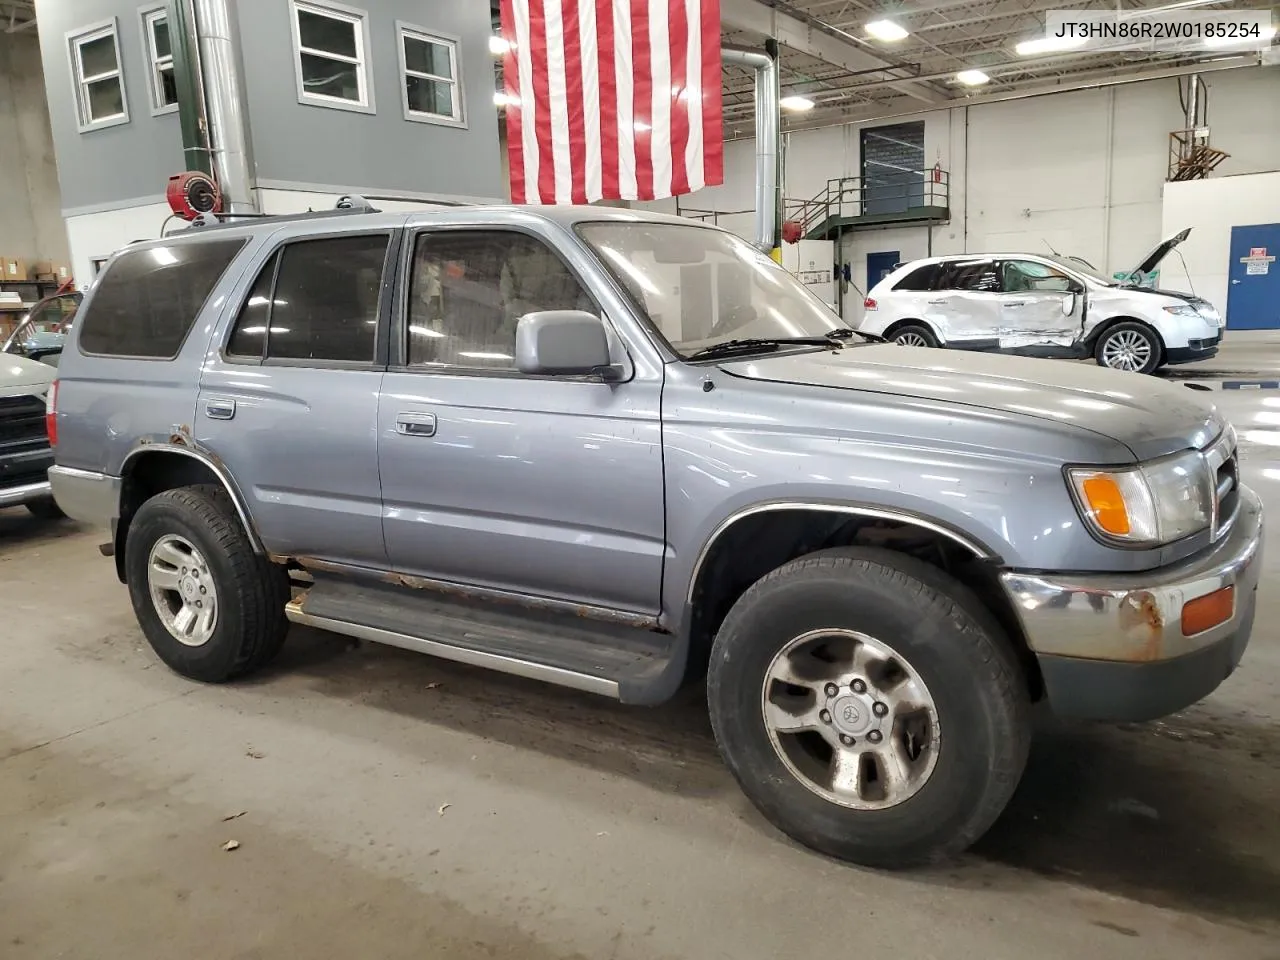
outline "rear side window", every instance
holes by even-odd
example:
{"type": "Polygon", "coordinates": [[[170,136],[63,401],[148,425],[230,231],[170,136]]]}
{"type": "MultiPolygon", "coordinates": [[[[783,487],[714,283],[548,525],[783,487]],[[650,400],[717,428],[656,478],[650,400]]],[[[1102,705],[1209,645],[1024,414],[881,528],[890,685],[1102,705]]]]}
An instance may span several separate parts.
{"type": "Polygon", "coordinates": [[[87,354],[155,359],[175,358],[214,286],[243,246],[245,239],[228,239],[157,246],[121,253],[101,278],[81,325],[79,346],[87,354]]]}
{"type": "Polygon", "coordinates": [[[892,288],[896,291],[926,291],[934,289],[933,285],[939,273],[939,264],[927,264],[914,270],[909,273],[892,288]]]}
{"type": "Polygon", "coordinates": [[[984,292],[996,292],[1000,290],[1000,278],[994,261],[963,261],[955,263],[948,264],[936,289],[945,289],[984,292]]]}
{"type": "Polygon", "coordinates": [[[375,358],[380,297],[389,238],[388,234],[335,237],[293,242],[270,259],[259,274],[240,312],[227,346],[227,355],[269,360],[372,363],[375,358]]]}

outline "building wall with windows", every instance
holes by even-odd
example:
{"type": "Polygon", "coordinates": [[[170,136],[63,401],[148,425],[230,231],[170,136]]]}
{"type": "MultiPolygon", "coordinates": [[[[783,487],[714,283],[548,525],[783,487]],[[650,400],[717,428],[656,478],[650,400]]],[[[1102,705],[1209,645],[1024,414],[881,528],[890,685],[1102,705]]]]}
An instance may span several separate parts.
{"type": "MultiPolygon", "coordinates": [[[[338,195],[353,193],[422,202],[437,200],[498,200],[506,197],[493,96],[493,61],[487,45],[492,31],[488,4],[439,4],[410,0],[232,0],[258,199],[268,214],[331,206],[338,195]]],[[[168,176],[185,169],[164,0],[37,0],[41,53],[73,268],[82,285],[95,275],[94,263],[126,242],[158,236],[166,220],[164,193],[168,176]]]]}

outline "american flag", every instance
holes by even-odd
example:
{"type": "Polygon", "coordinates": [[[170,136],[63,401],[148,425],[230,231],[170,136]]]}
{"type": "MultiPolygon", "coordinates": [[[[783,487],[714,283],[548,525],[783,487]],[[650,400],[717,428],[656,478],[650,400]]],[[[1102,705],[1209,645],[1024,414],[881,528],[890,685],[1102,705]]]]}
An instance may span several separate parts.
{"type": "Polygon", "coordinates": [[[516,203],[582,203],[604,199],[656,199],[688,193],[723,181],[719,0],[501,0],[507,130],[512,201],[516,203]]]}

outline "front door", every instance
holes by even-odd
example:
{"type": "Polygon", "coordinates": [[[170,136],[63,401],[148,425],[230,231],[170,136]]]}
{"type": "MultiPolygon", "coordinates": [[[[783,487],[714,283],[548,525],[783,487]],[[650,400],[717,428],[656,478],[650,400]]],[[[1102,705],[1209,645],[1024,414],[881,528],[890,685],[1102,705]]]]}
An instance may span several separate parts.
{"type": "Polygon", "coordinates": [[[385,536],[391,564],[401,573],[649,615],[658,613],[665,538],[660,410],[662,369],[634,370],[628,382],[608,383],[590,378],[529,377],[515,367],[515,324],[522,314],[551,309],[601,310],[576,274],[540,237],[518,230],[436,228],[419,231],[408,254],[408,303],[382,393],[378,422],[385,536]]]}
{"type": "Polygon", "coordinates": [[[1228,329],[1280,329],[1280,261],[1280,224],[1233,226],[1231,238],[1226,325],[1228,329]]]}
{"type": "Polygon", "coordinates": [[[390,309],[385,274],[394,260],[395,232],[343,232],[290,242],[286,240],[271,254],[249,288],[238,295],[234,327],[205,366],[196,415],[197,439],[224,462],[237,481],[268,553],[383,568],[387,565],[381,522],[381,501],[377,457],[378,396],[384,369],[378,357],[381,304],[390,309]]]}
{"type": "Polygon", "coordinates": [[[1001,347],[1007,349],[1043,344],[1066,346],[1075,342],[1081,330],[1083,297],[1070,292],[1077,284],[1063,271],[1035,260],[1006,260],[1001,262],[1000,318],[998,332],[1001,347]]]}

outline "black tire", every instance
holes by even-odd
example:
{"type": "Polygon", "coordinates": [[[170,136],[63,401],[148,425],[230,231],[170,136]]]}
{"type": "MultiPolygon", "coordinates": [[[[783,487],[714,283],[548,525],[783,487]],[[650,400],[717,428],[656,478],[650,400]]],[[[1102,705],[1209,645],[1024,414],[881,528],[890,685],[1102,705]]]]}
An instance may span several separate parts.
{"type": "Polygon", "coordinates": [[[1098,339],[1095,345],[1094,357],[1097,364],[1106,368],[1146,374],[1153,374],[1164,363],[1164,348],[1161,339],[1154,329],[1143,323],[1136,321],[1123,321],[1107,329],[1098,339]],[[1109,355],[1121,343],[1127,340],[1131,343],[1142,342],[1148,355],[1146,361],[1139,366],[1117,366],[1109,355]]]}
{"type": "Polygon", "coordinates": [[[55,500],[51,497],[30,502],[25,505],[29,513],[38,518],[48,520],[55,520],[65,518],[65,514],[58,506],[55,500]]]}
{"type": "Polygon", "coordinates": [[[227,494],[219,487],[201,485],[164,491],[145,502],[130,523],[125,546],[125,567],[131,599],[139,623],[156,654],[174,671],[193,680],[214,683],[235,679],[267,664],[278,654],[288,629],[285,609],[290,589],[285,569],[256,554],[227,494]],[[218,615],[211,637],[200,646],[187,646],[171,635],[152,602],[147,569],[153,546],[168,534],[186,538],[206,559],[218,599],[218,615]]]}
{"type": "Polygon", "coordinates": [[[905,555],[872,548],[836,548],[811,554],[782,566],[751,586],[732,608],[715,638],[708,675],[708,697],[712,726],[725,761],[749,798],[768,820],[799,843],[834,857],[872,867],[901,868],[945,860],[965,850],[991,826],[1005,807],[1023,772],[1030,743],[1031,717],[1027,687],[1014,650],[994,619],[967,589],[937,569],[905,555]],[[943,734],[933,772],[913,796],[885,809],[854,809],[823,798],[795,776],[775,751],[765,726],[761,697],[770,663],[788,641],[808,631],[844,627],[875,637],[909,662],[930,690],[943,734]]]}
{"type": "Polygon", "coordinates": [[[935,348],[939,346],[939,342],[932,330],[923,324],[909,323],[896,328],[890,339],[895,343],[902,345],[924,346],[935,348]],[[903,340],[917,336],[924,343],[917,343],[903,344],[903,340]]]}

